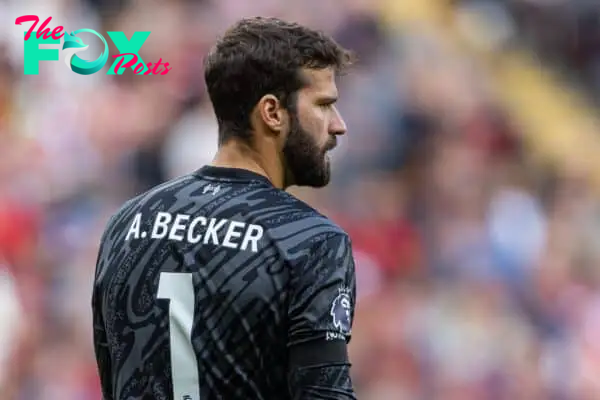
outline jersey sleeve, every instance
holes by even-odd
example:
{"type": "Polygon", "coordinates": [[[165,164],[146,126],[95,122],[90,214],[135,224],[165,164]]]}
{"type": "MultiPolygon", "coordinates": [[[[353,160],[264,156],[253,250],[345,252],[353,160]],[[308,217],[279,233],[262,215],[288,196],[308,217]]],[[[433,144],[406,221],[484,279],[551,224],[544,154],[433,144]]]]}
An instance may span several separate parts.
{"type": "Polygon", "coordinates": [[[103,400],[112,400],[112,395],[111,370],[109,349],[101,311],[101,310],[98,304],[98,295],[95,288],[92,300],[93,320],[93,338],[95,354],[97,362],[98,369],[102,392],[103,400]]]}
{"type": "Polygon", "coordinates": [[[356,295],[354,262],[349,238],[344,234],[337,234],[313,246],[304,264],[293,267],[291,283],[291,298],[288,312],[289,322],[288,340],[289,354],[289,370],[288,381],[292,399],[356,399],[350,376],[350,364],[348,359],[347,344],[350,340],[354,313],[354,303],[356,295]]]}
{"type": "Polygon", "coordinates": [[[91,301],[93,321],[93,341],[101,387],[102,395],[103,400],[113,400],[111,361],[107,336],[104,323],[101,291],[100,290],[98,280],[102,265],[102,261],[101,254],[106,232],[102,236],[100,248],[96,264],[96,269],[91,301]]]}

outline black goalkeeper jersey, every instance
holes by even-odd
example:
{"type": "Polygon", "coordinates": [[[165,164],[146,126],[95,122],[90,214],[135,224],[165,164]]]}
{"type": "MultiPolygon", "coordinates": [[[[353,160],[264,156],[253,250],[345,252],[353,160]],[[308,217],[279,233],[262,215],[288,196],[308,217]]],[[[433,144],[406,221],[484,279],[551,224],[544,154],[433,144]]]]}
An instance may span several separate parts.
{"type": "Polygon", "coordinates": [[[94,341],[103,393],[106,400],[215,400],[354,399],[346,348],[350,336],[355,302],[355,275],[350,240],[341,228],[295,197],[274,187],[267,178],[246,170],[206,166],[196,172],[165,183],[129,201],[112,217],[103,235],[97,262],[92,303],[94,319],[94,341]]]}

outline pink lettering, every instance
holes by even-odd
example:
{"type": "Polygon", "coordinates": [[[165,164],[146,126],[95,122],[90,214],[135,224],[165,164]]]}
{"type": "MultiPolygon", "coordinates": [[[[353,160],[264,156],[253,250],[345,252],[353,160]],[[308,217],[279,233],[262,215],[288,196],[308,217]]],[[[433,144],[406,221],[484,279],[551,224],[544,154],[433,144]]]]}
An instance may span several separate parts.
{"type": "Polygon", "coordinates": [[[48,17],[42,24],[36,34],[36,37],[39,39],[43,34],[44,39],[48,39],[50,36],[50,29],[45,27],[49,24],[50,20],[51,22],[52,17],[48,17]]]}
{"type": "Polygon", "coordinates": [[[58,26],[52,31],[51,35],[53,39],[57,40],[63,37],[64,35],[64,33],[59,34],[61,35],[56,36],[56,34],[60,33],[63,29],[63,26],[58,26]]]}
{"type": "Polygon", "coordinates": [[[148,69],[146,71],[143,75],[147,75],[152,74],[152,69],[151,71],[152,64],[153,63],[149,62],[147,64],[148,69]]]}
{"type": "Polygon", "coordinates": [[[15,20],[15,25],[22,25],[22,23],[27,22],[34,22],[32,26],[30,27],[25,36],[25,40],[27,40],[30,38],[31,34],[35,28],[35,27],[39,21],[39,17],[35,15],[27,15],[19,17],[15,20]]]}
{"type": "Polygon", "coordinates": [[[153,75],[158,75],[160,71],[157,68],[165,64],[162,63],[162,58],[159,58],[159,59],[158,63],[155,63],[152,72],[153,75]]]}
{"type": "MultiPolygon", "coordinates": [[[[50,30],[47,26],[52,19],[52,17],[48,17],[42,24],[39,31],[36,32],[36,36],[38,39],[43,35],[44,39],[52,38],[57,40],[63,37],[64,33],[58,35],[64,28],[61,26],[56,27],[51,33],[50,30]]],[[[28,40],[36,27],[39,21],[39,17],[35,15],[23,15],[25,16],[18,17],[15,21],[15,25],[21,25],[26,22],[33,22],[33,23],[25,35],[24,40],[28,40]]]]}
{"type": "Polygon", "coordinates": [[[129,61],[122,67],[127,68],[131,67],[137,63],[138,59],[137,55],[133,53],[123,53],[121,54],[114,55],[111,57],[119,58],[121,58],[120,59],[114,69],[115,74],[118,74],[118,70],[120,69],[124,59],[124,57],[128,55],[133,56],[133,58],[129,61]]]}
{"type": "Polygon", "coordinates": [[[144,66],[142,62],[137,65],[138,61],[138,56],[133,53],[124,53],[111,56],[119,59],[114,69],[115,74],[118,74],[119,68],[129,68],[135,66],[134,70],[134,74],[139,75],[165,75],[173,68],[168,68],[169,63],[162,63],[162,57],[158,63],[154,63],[148,62],[146,66],[147,70],[142,73],[144,66]],[[133,56],[132,59],[123,65],[123,63],[125,56],[133,56]],[[156,69],[160,66],[164,66],[164,69],[156,69]],[[154,65],[154,68],[151,67],[154,65]]]}
{"type": "Polygon", "coordinates": [[[141,73],[144,68],[144,64],[143,63],[139,63],[135,68],[134,70],[134,74],[139,75],[141,73]]]}
{"type": "Polygon", "coordinates": [[[162,71],[160,75],[166,75],[171,69],[172,71],[172,66],[171,68],[167,68],[169,67],[169,63],[167,63],[169,62],[165,63],[165,69],[162,71]]]}

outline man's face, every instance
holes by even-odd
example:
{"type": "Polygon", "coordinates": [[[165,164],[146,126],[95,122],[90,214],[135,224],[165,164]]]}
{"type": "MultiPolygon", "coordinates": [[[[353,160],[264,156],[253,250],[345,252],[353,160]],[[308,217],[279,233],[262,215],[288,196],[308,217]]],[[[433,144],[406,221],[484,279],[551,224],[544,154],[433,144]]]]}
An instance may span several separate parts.
{"type": "Polygon", "coordinates": [[[327,152],[336,146],[336,136],[346,133],[346,126],[335,105],[338,96],[335,81],[334,69],[328,68],[320,70],[304,69],[303,73],[307,82],[306,86],[297,92],[296,107],[295,112],[290,113],[290,125],[283,151],[286,162],[289,179],[288,183],[300,186],[323,187],[329,183],[330,177],[330,160],[327,152]]]}

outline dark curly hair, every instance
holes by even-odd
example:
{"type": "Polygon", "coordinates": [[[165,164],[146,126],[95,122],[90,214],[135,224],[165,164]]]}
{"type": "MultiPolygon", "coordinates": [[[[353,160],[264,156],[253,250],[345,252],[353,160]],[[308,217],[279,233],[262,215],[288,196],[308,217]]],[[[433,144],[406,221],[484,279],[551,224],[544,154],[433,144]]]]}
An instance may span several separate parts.
{"type": "Polygon", "coordinates": [[[219,126],[219,143],[223,144],[234,136],[248,141],[251,136],[250,114],[257,103],[265,94],[274,94],[286,108],[293,109],[295,101],[295,93],[305,85],[300,72],[301,68],[319,69],[333,67],[339,74],[354,61],[353,53],[343,48],[329,36],[296,23],[287,22],[276,18],[255,17],[241,20],[228,29],[224,35],[215,45],[205,60],[205,79],[207,88],[219,126]]]}

